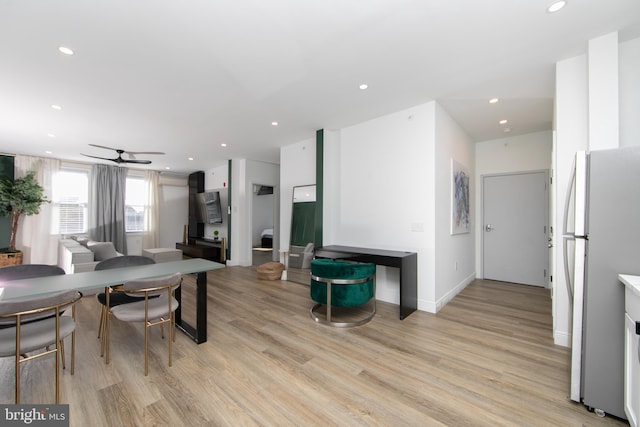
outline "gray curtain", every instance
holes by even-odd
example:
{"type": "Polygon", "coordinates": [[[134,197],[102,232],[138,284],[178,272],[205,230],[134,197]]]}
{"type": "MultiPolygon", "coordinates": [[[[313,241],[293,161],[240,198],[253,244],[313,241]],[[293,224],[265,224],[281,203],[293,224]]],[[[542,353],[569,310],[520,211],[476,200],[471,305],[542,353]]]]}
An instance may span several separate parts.
{"type": "Polygon", "coordinates": [[[125,218],[125,196],[127,168],[98,164],[94,164],[92,168],[90,190],[89,234],[91,239],[98,241],[112,242],[119,253],[127,254],[126,245],[125,218]]]}

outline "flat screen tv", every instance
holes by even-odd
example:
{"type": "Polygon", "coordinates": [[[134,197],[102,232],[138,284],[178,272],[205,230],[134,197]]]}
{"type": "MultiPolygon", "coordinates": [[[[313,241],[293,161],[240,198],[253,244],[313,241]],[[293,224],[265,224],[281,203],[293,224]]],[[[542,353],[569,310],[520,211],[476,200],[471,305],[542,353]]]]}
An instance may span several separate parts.
{"type": "Polygon", "coordinates": [[[198,217],[198,222],[209,224],[223,223],[221,200],[219,191],[206,191],[201,193],[196,193],[196,202],[198,217]]]}

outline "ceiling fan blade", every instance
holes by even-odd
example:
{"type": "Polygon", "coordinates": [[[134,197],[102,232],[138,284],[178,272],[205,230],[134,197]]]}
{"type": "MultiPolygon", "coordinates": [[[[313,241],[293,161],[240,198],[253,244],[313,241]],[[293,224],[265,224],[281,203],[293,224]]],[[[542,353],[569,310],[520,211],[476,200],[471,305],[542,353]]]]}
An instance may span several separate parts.
{"type": "Polygon", "coordinates": [[[89,155],[82,153],[80,153],[81,155],[92,158],[100,159],[104,160],[117,161],[114,159],[101,157],[89,155]]]}
{"type": "Polygon", "coordinates": [[[94,144],[87,144],[94,147],[106,149],[116,151],[118,151],[118,149],[105,146],[94,144]]]}
{"type": "Polygon", "coordinates": [[[112,161],[118,164],[124,163],[141,164],[149,164],[153,163],[149,160],[136,160],[134,154],[166,154],[159,152],[127,152],[121,149],[116,149],[104,146],[93,144],[89,144],[90,146],[112,150],[116,151],[118,153],[118,157],[114,158],[108,158],[90,155],[80,153],[87,157],[99,159],[112,161]],[[127,153],[131,159],[124,159],[122,156],[123,153],[127,153]]]}
{"type": "Polygon", "coordinates": [[[124,163],[128,163],[143,164],[149,164],[153,163],[149,160],[123,160],[124,163]]]}
{"type": "Polygon", "coordinates": [[[126,151],[124,152],[130,155],[146,154],[159,155],[163,155],[167,153],[162,152],[138,152],[130,151],[126,151]]]}

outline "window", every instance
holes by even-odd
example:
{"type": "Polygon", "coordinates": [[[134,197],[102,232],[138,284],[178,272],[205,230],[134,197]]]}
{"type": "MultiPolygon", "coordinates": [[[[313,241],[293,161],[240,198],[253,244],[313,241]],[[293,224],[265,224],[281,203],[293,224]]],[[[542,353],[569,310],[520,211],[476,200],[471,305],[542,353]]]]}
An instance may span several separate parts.
{"type": "MultiPolygon", "coordinates": [[[[89,169],[63,169],[54,175],[52,200],[53,204],[53,232],[62,235],[69,235],[84,234],[88,232],[88,219],[89,169]]],[[[125,232],[141,232],[146,230],[145,223],[145,212],[148,207],[148,187],[143,176],[135,175],[126,177],[125,222],[125,232]]]]}
{"type": "Polygon", "coordinates": [[[148,191],[148,187],[143,177],[137,176],[128,176],[126,180],[125,220],[125,232],[140,232],[145,231],[145,210],[147,209],[148,191]]]}
{"type": "Polygon", "coordinates": [[[62,170],[54,175],[52,200],[53,204],[53,212],[54,232],[57,228],[57,234],[66,235],[81,234],[87,232],[88,224],[88,215],[87,211],[88,201],[88,170],[62,170]]]}

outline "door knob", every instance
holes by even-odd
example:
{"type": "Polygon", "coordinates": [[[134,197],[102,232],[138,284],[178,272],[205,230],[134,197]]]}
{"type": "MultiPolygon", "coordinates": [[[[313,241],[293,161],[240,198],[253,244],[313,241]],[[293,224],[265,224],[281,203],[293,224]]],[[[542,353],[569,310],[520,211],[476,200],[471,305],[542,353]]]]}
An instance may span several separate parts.
{"type": "Polygon", "coordinates": [[[488,232],[492,231],[493,229],[492,225],[491,224],[487,224],[485,227],[485,231],[488,232]]]}

